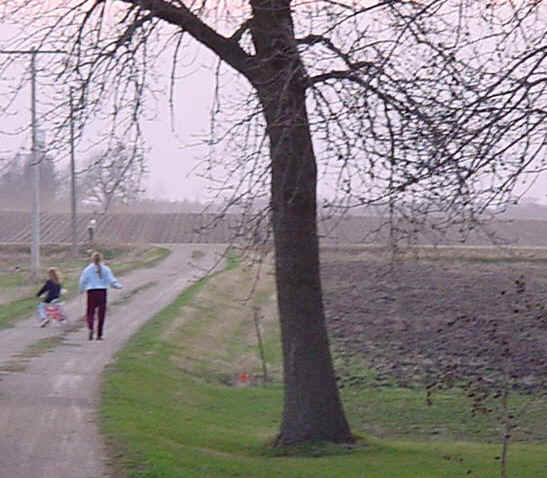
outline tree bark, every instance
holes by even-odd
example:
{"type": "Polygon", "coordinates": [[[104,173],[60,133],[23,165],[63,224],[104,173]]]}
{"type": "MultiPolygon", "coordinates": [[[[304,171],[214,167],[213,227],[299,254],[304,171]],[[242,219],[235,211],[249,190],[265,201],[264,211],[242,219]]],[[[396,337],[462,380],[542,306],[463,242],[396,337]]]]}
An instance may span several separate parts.
{"type": "Polygon", "coordinates": [[[353,440],[339,398],[328,342],[322,299],[316,213],[316,165],[308,126],[305,120],[305,95],[294,95],[293,114],[304,121],[300,124],[294,124],[290,127],[270,127],[272,167],[272,198],[271,202],[275,249],[277,292],[283,349],[285,394],[282,426],[276,442],[281,445],[316,440],[347,442],[353,440]]]}
{"type": "Polygon", "coordinates": [[[270,144],[271,170],[271,204],[275,251],[278,304],[282,338],[285,393],[282,424],[275,444],[282,445],[319,440],[335,442],[351,442],[352,438],[338,393],[326,329],[321,286],[316,201],[317,170],[306,106],[306,80],[296,45],[288,1],[252,0],[254,15],[251,30],[261,68],[253,82],[264,110],[270,144]]]}

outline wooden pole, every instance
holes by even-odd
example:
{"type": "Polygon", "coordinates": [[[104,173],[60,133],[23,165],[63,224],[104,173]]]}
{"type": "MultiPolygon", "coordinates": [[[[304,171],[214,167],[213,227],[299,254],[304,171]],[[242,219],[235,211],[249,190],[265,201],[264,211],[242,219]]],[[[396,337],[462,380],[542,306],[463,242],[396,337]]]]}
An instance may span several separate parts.
{"type": "Polygon", "coordinates": [[[259,350],[260,355],[262,363],[263,373],[263,380],[264,385],[267,383],[268,379],[267,369],[265,357],[264,350],[262,335],[260,330],[259,317],[259,308],[254,306],[254,320],[259,350]]]}

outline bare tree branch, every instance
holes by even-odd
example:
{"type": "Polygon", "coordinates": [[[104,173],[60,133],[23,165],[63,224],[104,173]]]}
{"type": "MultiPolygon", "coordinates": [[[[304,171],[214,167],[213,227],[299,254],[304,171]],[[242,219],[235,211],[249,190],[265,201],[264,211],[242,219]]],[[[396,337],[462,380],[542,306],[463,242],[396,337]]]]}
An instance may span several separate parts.
{"type": "Polygon", "coordinates": [[[152,15],[169,23],[180,27],[186,31],[198,41],[209,48],[236,70],[248,78],[252,76],[252,66],[251,57],[244,52],[234,41],[221,35],[214,30],[190,11],[190,9],[183,3],[179,3],[176,7],[167,1],[159,0],[122,0],[123,2],[140,7],[141,9],[149,11],[152,15]]]}

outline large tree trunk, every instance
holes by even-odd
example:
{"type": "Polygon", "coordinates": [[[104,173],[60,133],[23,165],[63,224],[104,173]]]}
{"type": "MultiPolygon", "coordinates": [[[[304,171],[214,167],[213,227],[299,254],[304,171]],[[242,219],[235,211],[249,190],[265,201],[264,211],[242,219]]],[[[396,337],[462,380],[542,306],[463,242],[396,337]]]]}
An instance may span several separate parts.
{"type": "MultiPolygon", "coordinates": [[[[351,441],[351,436],[339,397],[328,343],[322,299],[316,214],[316,166],[307,123],[289,128],[282,128],[281,138],[276,133],[270,135],[272,140],[272,213],[275,247],[277,289],[283,349],[285,394],[283,418],[278,444],[286,444],[314,440],[325,440],[337,442],[351,441]]],[[[299,118],[305,116],[304,95],[293,103],[299,118]]]]}
{"type": "Polygon", "coordinates": [[[295,43],[288,1],[257,0],[254,4],[255,16],[252,31],[258,56],[264,58],[259,81],[254,82],[264,110],[270,142],[272,178],[271,187],[271,202],[275,249],[277,290],[283,349],[285,396],[282,425],[276,444],[281,445],[316,440],[339,442],[353,441],[343,410],[336,384],[325,324],[320,276],[316,205],[317,168],[311,137],[306,106],[305,79],[295,43]],[[261,9],[261,4],[267,4],[267,15],[261,9]],[[281,3],[287,4],[287,9],[279,8],[281,3]]]}

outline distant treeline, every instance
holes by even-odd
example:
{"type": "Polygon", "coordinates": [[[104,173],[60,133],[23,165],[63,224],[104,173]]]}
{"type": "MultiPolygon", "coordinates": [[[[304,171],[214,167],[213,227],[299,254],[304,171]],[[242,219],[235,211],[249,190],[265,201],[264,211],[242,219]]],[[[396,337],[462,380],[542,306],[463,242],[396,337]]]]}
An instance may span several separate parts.
{"type": "MultiPolygon", "coordinates": [[[[218,202],[206,203],[195,200],[175,200],[144,198],[125,204],[115,204],[108,214],[164,213],[175,213],[220,214],[225,213],[238,215],[242,213],[242,208],[235,206],[228,207],[227,203],[218,202]]],[[[492,216],[501,219],[530,219],[547,220],[547,205],[541,204],[534,199],[528,199],[515,204],[510,204],[504,209],[496,212],[492,211],[492,216]]],[[[330,214],[322,212],[323,216],[346,216],[387,217],[387,207],[370,205],[343,210],[338,210],[330,214]]],[[[51,198],[42,205],[42,211],[50,213],[70,213],[70,201],[65,197],[55,199],[51,198]]],[[[7,197],[2,197],[0,204],[0,211],[23,211],[30,212],[32,202],[29,195],[24,201],[9,201],[7,197]]],[[[79,206],[78,211],[83,214],[95,213],[101,214],[96,208],[79,206]]],[[[255,201],[253,209],[258,210],[267,208],[267,203],[263,201],[255,201]]]]}

